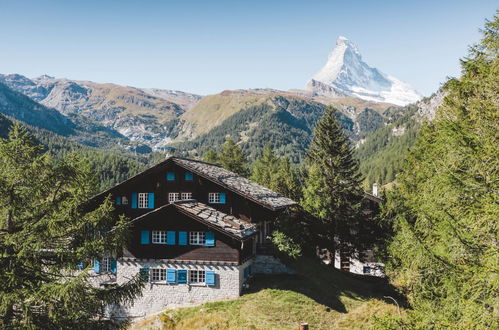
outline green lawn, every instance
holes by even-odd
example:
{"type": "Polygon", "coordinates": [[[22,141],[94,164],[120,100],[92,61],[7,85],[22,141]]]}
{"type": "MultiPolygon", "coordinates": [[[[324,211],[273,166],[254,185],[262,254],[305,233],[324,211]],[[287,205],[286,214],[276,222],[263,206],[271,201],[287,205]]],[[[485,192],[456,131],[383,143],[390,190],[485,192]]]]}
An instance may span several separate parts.
{"type": "Polygon", "coordinates": [[[249,291],[237,299],[206,303],[199,306],[166,311],[161,315],[152,317],[132,325],[131,329],[297,329],[300,322],[308,322],[311,329],[371,329],[375,327],[374,318],[388,314],[398,314],[397,306],[389,303],[383,296],[391,296],[398,299],[385,282],[373,278],[363,279],[352,276],[319,264],[311,260],[307,259],[292,263],[299,275],[293,276],[255,276],[249,291]]]}

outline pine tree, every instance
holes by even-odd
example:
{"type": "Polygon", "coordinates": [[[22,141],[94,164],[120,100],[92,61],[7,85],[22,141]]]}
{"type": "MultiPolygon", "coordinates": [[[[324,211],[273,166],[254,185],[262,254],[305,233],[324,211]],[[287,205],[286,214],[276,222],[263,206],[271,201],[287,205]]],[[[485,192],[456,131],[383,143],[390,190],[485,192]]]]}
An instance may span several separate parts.
{"type": "Polygon", "coordinates": [[[358,165],[353,157],[350,144],[335,116],[335,109],[329,108],[319,121],[314,131],[314,138],[308,151],[306,160],[307,166],[307,176],[305,180],[304,195],[302,204],[304,208],[320,220],[322,229],[318,236],[318,243],[321,248],[326,248],[332,254],[337,251],[352,255],[356,252],[366,249],[369,245],[368,235],[363,234],[371,224],[365,222],[361,212],[361,202],[363,195],[361,187],[361,179],[358,173],[358,165]]]}
{"type": "Polygon", "coordinates": [[[218,160],[222,167],[238,174],[245,177],[249,175],[249,172],[247,168],[247,160],[240,147],[236,145],[232,138],[228,137],[226,141],[223,145],[220,152],[218,154],[218,160]]]}
{"type": "Polygon", "coordinates": [[[84,213],[82,205],[93,193],[98,184],[91,170],[91,164],[75,155],[70,155],[57,162],[50,158],[24,129],[15,125],[6,140],[0,138],[0,328],[41,328],[45,329],[68,328],[104,328],[113,325],[102,319],[106,306],[130,301],[141,289],[142,281],[137,277],[127,284],[103,289],[89,285],[89,272],[77,270],[77,265],[84,261],[88,266],[90,261],[105,254],[120,252],[128,231],[127,221],[120,219],[116,222],[112,214],[113,206],[108,198],[98,209],[84,213]]]}
{"type": "Polygon", "coordinates": [[[499,112],[499,15],[492,21],[487,23],[481,43],[471,48],[469,57],[462,61],[463,74],[461,78],[450,80],[444,87],[448,93],[443,104],[438,110],[434,121],[424,126],[407,160],[402,173],[397,178],[398,184],[395,190],[388,195],[388,206],[385,212],[394,225],[396,235],[391,239],[388,251],[390,255],[388,266],[402,288],[409,296],[413,308],[409,313],[408,328],[446,328],[499,329],[498,307],[499,295],[499,220],[499,143],[498,134],[499,112]]]}
{"type": "Polygon", "coordinates": [[[216,151],[212,149],[210,149],[205,153],[203,157],[203,161],[204,161],[211,164],[219,164],[219,160],[218,155],[216,151]]]}

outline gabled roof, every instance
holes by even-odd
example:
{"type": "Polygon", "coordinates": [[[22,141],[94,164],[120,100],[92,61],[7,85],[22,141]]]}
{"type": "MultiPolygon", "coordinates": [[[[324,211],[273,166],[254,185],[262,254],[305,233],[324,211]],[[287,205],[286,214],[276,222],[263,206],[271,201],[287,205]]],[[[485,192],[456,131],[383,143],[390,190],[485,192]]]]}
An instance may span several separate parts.
{"type": "Polygon", "coordinates": [[[172,156],[160,163],[140,173],[93,197],[94,198],[107,194],[116,187],[126,183],[133,182],[165,166],[167,163],[172,162],[183,168],[209,180],[261,205],[274,211],[280,209],[297,204],[298,203],[275,192],[237,174],[221,167],[217,165],[211,164],[205,162],[172,156]]]}
{"type": "Polygon", "coordinates": [[[183,200],[168,204],[163,206],[138,217],[133,219],[132,222],[140,221],[152,215],[174,206],[177,210],[191,218],[237,239],[244,239],[251,236],[256,233],[256,229],[255,225],[241,220],[233,216],[226,214],[195,200],[183,200]]]}
{"type": "Polygon", "coordinates": [[[171,157],[174,163],[198,175],[206,178],[225,187],[226,188],[270,209],[275,210],[297,204],[296,202],[273,191],[239,175],[223,168],[219,166],[199,161],[176,157],[171,157]]]}
{"type": "Polygon", "coordinates": [[[383,199],[374,195],[370,193],[364,192],[364,198],[366,198],[374,202],[378,203],[378,204],[383,202],[383,199]]]}

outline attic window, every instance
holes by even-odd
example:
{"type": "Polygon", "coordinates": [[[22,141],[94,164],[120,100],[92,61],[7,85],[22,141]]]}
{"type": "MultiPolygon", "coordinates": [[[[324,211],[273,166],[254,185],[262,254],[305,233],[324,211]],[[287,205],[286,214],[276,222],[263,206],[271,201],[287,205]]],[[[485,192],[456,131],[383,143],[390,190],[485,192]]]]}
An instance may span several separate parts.
{"type": "Polygon", "coordinates": [[[127,205],[128,204],[128,200],[126,196],[122,196],[122,201],[121,201],[123,205],[127,205]]]}

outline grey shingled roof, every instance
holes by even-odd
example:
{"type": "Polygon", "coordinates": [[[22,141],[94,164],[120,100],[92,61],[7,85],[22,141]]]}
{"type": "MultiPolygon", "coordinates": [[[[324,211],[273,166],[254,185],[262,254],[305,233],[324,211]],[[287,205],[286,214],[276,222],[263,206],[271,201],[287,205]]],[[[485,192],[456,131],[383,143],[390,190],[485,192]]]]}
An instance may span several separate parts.
{"type": "Polygon", "coordinates": [[[165,205],[133,219],[132,222],[142,221],[151,215],[162,211],[170,207],[176,207],[181,212],[192,218],[237,238],[242,239],[246,238],[257,232],[255,225],[241,220],[231,215],[228,215],[196,200],[182,200],[165,205]]]}
{"type": "Polygon", "coordinates": [[[186,200],[182,201],[177,201],[173,203],[179,210],[199,218],[217,227],[222,230],[240,238],[244,238],[250,236],[256,232],[255,225],[241,220],[231,215],[226,214],[195,200],[186,200]]]}
{"type": "Polygon", "coordinates": [[[211,180],[233,191],[269,208],[274,210],[297,204],[296,202],[275,192],[241,176],[235,173],[218,166],[203,162],[182,158],[172,157],[173,161],[178,165],[191,171],[201,176],[211,180]]]}

